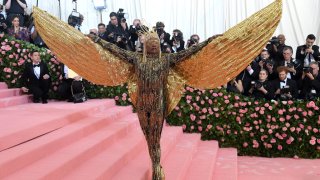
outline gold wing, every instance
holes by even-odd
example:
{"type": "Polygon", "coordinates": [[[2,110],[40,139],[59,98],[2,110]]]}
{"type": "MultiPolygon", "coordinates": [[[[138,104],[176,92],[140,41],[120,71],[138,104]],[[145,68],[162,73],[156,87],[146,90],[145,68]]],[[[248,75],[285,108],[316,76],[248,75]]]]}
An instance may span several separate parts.
{"type": "Polygon", "coordinates": [[[132,69],[132,65],[114,55],[97,44],[77,30],[66,23],[47,13],[36,7],[34,7],[33,17],[34,17],[36,29],[46,44],[53,52],[61,62],[62,62],[81,76],[90,81],[96,84],[111,86],[119,85],[127,82],[129,77],[133,74],[132,69]]]}
{"type": "Polygon", "coordinates": [[[194,55],[189,58],[182,61],[175,66],[174,70],[186,80],[186,84],[199,89],[212,89],[227,83],[229,81],[236,76],[251,63],[254,58],[259,54],[275,31],[277,26],[280,21],[282,12],[282,0],[276,0],[276,1],[230,29],[221,36],[215,39],[194,55]]]}

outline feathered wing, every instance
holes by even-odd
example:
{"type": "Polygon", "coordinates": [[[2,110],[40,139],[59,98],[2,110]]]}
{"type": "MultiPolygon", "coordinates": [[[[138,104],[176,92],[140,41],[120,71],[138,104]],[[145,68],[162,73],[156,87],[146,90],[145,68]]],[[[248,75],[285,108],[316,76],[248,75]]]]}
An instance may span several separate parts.
{"type": "Polygon", "coordinates": [[[99,45],[93,42],[79,31],[53,16],[43,11],[36,7],[35,6],[33,16],[35,20],[36,29],[46,44],[53,52],[61,62],[62,62],[81,76],[90,81],[96,84],[110,86],[114,86],[122,84],[128,81],[129,77],[133,74],[132,69],[132,65],[126,62],[103,48],[99,45]]]}
{"type": "Polygon", "coordinates": [[[186,84],[196,88],[205,89],[212,89],[227,83],[229,81],[236,76],[251,63],[254,58],[259,54],[273,34],[281,18],[282,10],[282,0],[276,0],[276,1],[230,29],[221,36],[215,39],[194,55],[189,58],[182,61],[175,66],[174,70],[186,80],[186,84]]]}

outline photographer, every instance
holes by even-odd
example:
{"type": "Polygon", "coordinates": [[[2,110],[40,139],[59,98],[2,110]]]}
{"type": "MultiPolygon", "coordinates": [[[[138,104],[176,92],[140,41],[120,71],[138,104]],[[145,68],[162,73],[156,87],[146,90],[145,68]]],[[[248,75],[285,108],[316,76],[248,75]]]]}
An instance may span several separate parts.
{"type": "Polygon", "coordinates": [[[298,93],[297,86],[296,82],[294,80],[287,78],[288,72],[289,72],[289,68],[284,66],[279,66],[277,69],[279,76],[279,78],[273,81],[272,84],[271,93],[273,98],[282,100],[286,101],[287,100],[291,100],[297,98],[298,93]]]}
{"type": "Polygon", "coordinates": [[[165,43],[170,44],[170,34],[164,31],[164,28],[165,26],[163,22],[157,22],[156,25],[156,29],[158,36],[160,40],[161,50],[163,50],[167,49],[163,47],[165,43]]]}
{"type": "Polygon", "coordinates": [[[192,34],[190,38],[187,42],[187,48],[191,47],[191,46],[199,44],[200,40],[200,38],[197,34],[193,34],[193,36],[192,34]]]}
{"type": "Polygon", "coordinates": [[[259,71],[259,80],[253,81],[251,82],[251,86],[252,86],[250,90],[249,89],[249,94],[250,94],[255,98],[259,98],[272,99],[272,93],[270,93],[271,88],[272,90],[271,83],[266,79],[268,78],[268,74],[267,70],[263,69],[259,71]]]}
{"type": "Polygon", "coordinates": [[[73,27],[77,29],[81,32],[81,29],[80,28],[84,20],[84,16],[78,12],[74,11],[69,15],[68,20],[68,24],[73,27]]]}
{"type": "Polygon", "coordinates": [[[171,52],[175,53],[185,49],[185,47],[184,49],[185,43],[183,39],[183,34],[180,30],[176,29],[174,31],[173,29],[172,39],[170,40],[171,52]]]}
{"type": "Polygon", "coordinates": [[[5,6],[7,17],[7,23],[8,27],[10,27],[14,17],[18,17],[20,21],[20,25],[23,26],[24,26],[24,11],[27,7],[26,1],[24,0],[4,0],[3,3],[5,6]]]}
{"type": "Polygon", "coordinates": [[[287,78],[290,79],[297,80],[297,81],[301,78],[302,74],[303,65],[302,64],[298,59],[292,59],[293,51],[291,47],[284,47],[283,52],[283,54],[284,60],[279,62],[279,66],[283,66],[288,67],[288,73],[287,78]]]}
{"type": "Polygon", "coordinates": [[[3,7],[4,6],[0,5],[0,34],[5,33],[6,33],[7,29],[7,25],[5,17],[2,13],[3,7]]]}
{"type": "Polygon", "coordinates": [[[123,49],[129,50],[133,50],[132,49],[131,43],[129,43],[130,34],[128,28],[126,21],[126,20],[123,16],[122,9],[119,9],[119,13],[111,12],[109,16],[110,17],[110,21],[107,27],[106,33],[107,35],[107,41],[115,44],[119,47],[123,49]]]}
{"type": "Polygon", "coordinates": [[[100,23],[99,25],[98,23],[98,36],[102,39],[106,41],[107,41],[106,27],[104,23],[100,23]]]}
{"type": "Polygon", "coordinates": [[[268,42],[271,43],[267,45],[267,48],[270,53],[272,59],[274,59],[277,63],[283,60],[284,58],[282,53],[284,48],[287,47],[293,48],[292,47],[285,44],[286,39],[284,35],[282,34],[281,34],[276,37],[274,37],[268,42]]]}
{"type": "Polygon", "coordinates": [[[226,84],[226,89],[228,92],[232,92],[242,94],[243,92],[242,80],[241,79],[237,79],[239,78],[237,77],[233,79],[226,84]]]}
{"type": "MultiPolygon", "coordinates": [[[[139,34],[139,32],[141,29],[140,25],[141,25],[140,19],[134,19],[132,26],[131,24],[129,29],[130,37],[131,37],[130,40],[132,45],[134,45],[135,48],[136,46],[138,42],[139,34]]],[[[136,51],[136,49],[134,48],[133,50],[136,51]]]]}
{"type": "Polygon", "coordinates": [[[316,37],[312,34],[311,34],[307,36],[305,45],[299,46],[297,47],[296,54],[296,59],[298,59],[303,62],[304,66],[305,67],[309,67],[309,64],[314,61],[319,61],[319,54],[320,56],[319,50],[319,46],[315,45],[314,44],[316,37]]]}
{"type": "Polygon", "coordinates": [[[302,77],[302,88],[301,97],[310,100],[315,100],[315,99],[320,97],[320,83],[319,64],[316,62],[311,62],[309,67],[304,68],[304,71],[302,77]]]}
{"type": "Polygon", "coordinates": [[[273,80],[277,78],[277,74],[274,69],[275,67],[275,63],[271,58],[270,60],[270,55],[268,51],[269,50],[264,49],[252,64],[251,66],[253,70],[252,75],[255,79],[257,79],[259,78],[259,74],[260,70],[264,69],[267,70],[268,74],[268,78],[269,80],[273,80]]]}

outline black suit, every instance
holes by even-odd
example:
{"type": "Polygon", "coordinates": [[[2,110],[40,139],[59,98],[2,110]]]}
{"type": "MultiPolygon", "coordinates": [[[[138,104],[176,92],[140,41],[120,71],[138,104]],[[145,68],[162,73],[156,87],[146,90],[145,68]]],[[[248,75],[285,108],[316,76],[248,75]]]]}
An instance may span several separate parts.
{"type": "MultiPolygon", "coordinates": [[[[303,62],[307,55],[305,52],[305,49],[307,49],[307,46],[305,45],[301,45],[303,46],[298,46],[296,52],[296,59],[298,59],[303,62]]],[[[311,55],[314,57],[315,61],[319,61],[319,54],[320,56],[319,50],[319,46],[315,45],[313,45],[312,48],[312,50],[315,52],[311,55]]]]}
{"type": "Polygon", "coordinates": [[[33,95],[34,100],[39,100],[40,96],[41,97],[43,101],[48,99],[48,92],[50,87],[51,79],[43,79],[43,77],[46,73],[47,74],[49,75],[49,71],[47,66],[45,63],[41,62],[39,63],[40,71],[39,80],[37,77],[35,73],[34,72],[34,68],[32,63],[27,63],[25,66],[25,68],[21,77],[23,86],[28,88],[30,93],[34,94],[33,95]]]}
{"type": "MultiPolygon", "coordinates": [[[[297,85],[295,81],[291,79],[287,79],[286,85],[289,86],[289,91],[292,96],[293,99],[296,99],[298,96],[298,90],[297,85]]],[[[281,89],[280,85],[280,81],[281,80],[277,79],[272,82],[272,86],[271,91],[272,95],[275,99],[279,99],[280,98],[279,95],[275,95],[275,92],[279,89],[281,89]]]]}
{"type": "Polygon", "coordinates": [[[315,95],[313,96],[318,97],[320,97],[320,74],[317,75],[319,76],[313,77],[316,79],[312,80],[311,80],[307,77],[306,77],[303,79],[301,85],[302,83],[302,90],[301,94],[302,98],[310,98],[310,94],[312,89],[315,90],[315,95]]]}

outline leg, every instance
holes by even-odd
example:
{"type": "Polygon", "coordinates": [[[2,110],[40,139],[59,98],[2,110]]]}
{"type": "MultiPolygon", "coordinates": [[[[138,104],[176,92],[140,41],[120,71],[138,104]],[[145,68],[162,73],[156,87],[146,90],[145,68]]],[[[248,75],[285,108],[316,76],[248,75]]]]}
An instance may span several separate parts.
{"type": "Polygon", "coordinates": [[[144,134],[147,142],[149,153],[152,163],[152,180],[160,180],[164,179],[164,174],[160,163],[161,155],[160,141],[163,123],[164,119],[162,115],[159,115],[159,113],[153,112],[147,112],[141,111],[143,112],[138,112],[139,119],[141,128],[142,128],[144,134]]]}
{"type": "Polygon", "coordinates": [[[43,102],[43,103],[47,103],[48,95],[48,94],[50,87],[51,82],[50,79],[46,79],[48,80],[41,80],[40,86],[42,91],[41,97],[43,102]]]}
{"type": "Polygon", "coordinates": [[[33,102],[35,103],[39,103],[40,101],[40,97],[41,97],[43,92],[42,91],[40,87],[36,86],[32,86],[29,88],[31,93],[32,93],[33,97],[33,102]]]}

